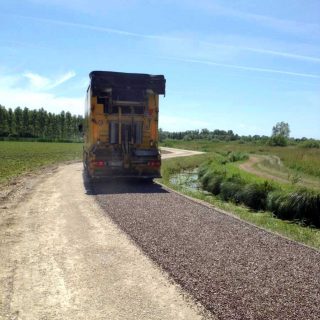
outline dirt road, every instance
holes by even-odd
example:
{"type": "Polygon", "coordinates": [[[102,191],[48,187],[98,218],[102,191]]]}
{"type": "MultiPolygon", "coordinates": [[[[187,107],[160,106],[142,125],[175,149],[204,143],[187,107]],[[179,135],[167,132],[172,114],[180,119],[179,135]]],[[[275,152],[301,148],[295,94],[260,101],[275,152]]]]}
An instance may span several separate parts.
{"type": "Polygon", "coordinates": [[[262,171],[255,167],[255,165],[260,163],[266,158],[262,156],[250,156],[248,160],[245,162],[239,165],[239,168],[250,173],[252,173],[263,178],[267,178],[268,179],[286,183],[289,183],[288,179],[284,179],[276,175],[273,175],[269,173],[265,172],[262,171]]]}
{"type": "Polygon", "coordinates": [[[196,155],[201,154],[202,154],[205,152],[186,150],[182,149],[178,149],[166,147],[161,147],[162,155],[162,159],[166,159],[179,157],[196,155]]]}
{"type": "MultiPolygon", "coordinates": [[[[276,161],[279,163],[281,162],[279,158],[275,156],[261,156],[253,155],[255,156],[250,156],[248,160],[243,163],[239,165],[239,168],[260,177],[284,183],[293,184],[289,177],[292,176],[293,172],[291,172],[287,169],[286,171],[282,171],[278,169],[273,169],[269,167],[264,166],[263,163],[264,160],[269,160],[276,161]]],[[[308,178],[305,174],[301,176],[298,175],[299,179],[296,183],[298,186],[305,187],[320,189],[320,181],[315,177],[309,176],[308,178]]]]}
{"type": "Polygon", "coordinates": [[[16,185],[18,191],[0,202],[0,303],[0,319],[111,319],[198,319],[203,318],[198,314],[201,310],[186,294],[182,295],[178,286],[169,281],[166,274],[141,252],[136,246],[111,220],[85,188],[82,175],[82,164],[78,163],[47,170],[39,176],[30,176],[27,180],[16,185]]]}

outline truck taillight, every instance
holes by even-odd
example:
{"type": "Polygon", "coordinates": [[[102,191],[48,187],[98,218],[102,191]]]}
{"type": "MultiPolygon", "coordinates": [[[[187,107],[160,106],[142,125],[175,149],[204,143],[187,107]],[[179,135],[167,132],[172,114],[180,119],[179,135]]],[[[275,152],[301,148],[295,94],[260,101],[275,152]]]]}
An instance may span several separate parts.
{"type": "Polygon", "coordinates": [[[161,163],[161,161],[157,160],[153,160],[148,162],[148,166],[153,167],[160,167],[161,163]]]}
{"type": "Polygon", "coordinates": [[[93,161],[94,166],[97,167],[104,167],[105,166],[105,162],[101,160],[97,160],[99,161],[93,161]]]}

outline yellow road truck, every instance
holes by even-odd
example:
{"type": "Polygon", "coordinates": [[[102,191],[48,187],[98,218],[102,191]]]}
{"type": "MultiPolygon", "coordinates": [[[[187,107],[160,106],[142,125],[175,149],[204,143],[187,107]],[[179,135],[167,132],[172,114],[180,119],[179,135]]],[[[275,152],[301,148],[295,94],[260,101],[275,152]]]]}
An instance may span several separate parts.
{"type": "Polygon", "coordinates": [[[165,95],[165,79],[163,75],[155,75],[132,73],[125,73],[105,71],[92,71],[90,75],[90,84],[87,91],[85,107],[84,136],[84,146],[83,159],[85,169],[90,178],[123,177],[134,177],[150,179],[160,177],[161,157],[158,148],[158,127],[159,95],[165,95]]]}

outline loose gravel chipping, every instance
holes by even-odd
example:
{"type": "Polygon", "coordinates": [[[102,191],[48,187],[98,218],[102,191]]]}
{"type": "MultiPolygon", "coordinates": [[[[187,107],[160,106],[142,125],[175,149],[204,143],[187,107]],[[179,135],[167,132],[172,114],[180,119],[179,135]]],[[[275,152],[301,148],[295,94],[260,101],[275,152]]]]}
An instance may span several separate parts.
{"type": "Polygon", "coordinates": [[[109,182],[107,183],[98,183],[89,191],[97,195],[98,201],[115,223],[135,241],[147,255],[165,270],[169,275],[198,301],[220,319],[320,319],[320,252],[262,230],[188,199],[173,192],[168,192],[156,184],[139,184],[132,182],[109,182]]]}

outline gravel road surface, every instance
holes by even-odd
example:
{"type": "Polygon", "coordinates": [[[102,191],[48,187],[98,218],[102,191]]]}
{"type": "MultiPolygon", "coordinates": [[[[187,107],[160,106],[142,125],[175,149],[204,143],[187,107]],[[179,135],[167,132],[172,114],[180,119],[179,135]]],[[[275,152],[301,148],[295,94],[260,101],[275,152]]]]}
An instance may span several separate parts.
{"type": "Polygon", "coordinates": [[[32,175],[12,186],[8,186],[12,191],[0,189],[0,319],[13,320],[99,319],[143,319],[147,320],[180,319],[201,319],[202,308],[196,305],[191,298],[169,279],[167,275],[137,248],[133,242],[108,218],[109,210],[105,213],[97,204],[93,195],[88,194],[83,184],[82,171],[82,164],[78,163],[47,170],[38,176],[32,175]]]}
{"type": "Polygon", "coordinates": [[[116,224],[138,244],[146,254],[166,271],[178,283],[220,319],[320,319],[320,252],[262,230],[232,217],[185,198],[173,192],[165,190],[156,184],[137,184],[133,182],[121,183],[112,182],[91,186],[91,192],[95,194],[100,204],[116,224]]]}

